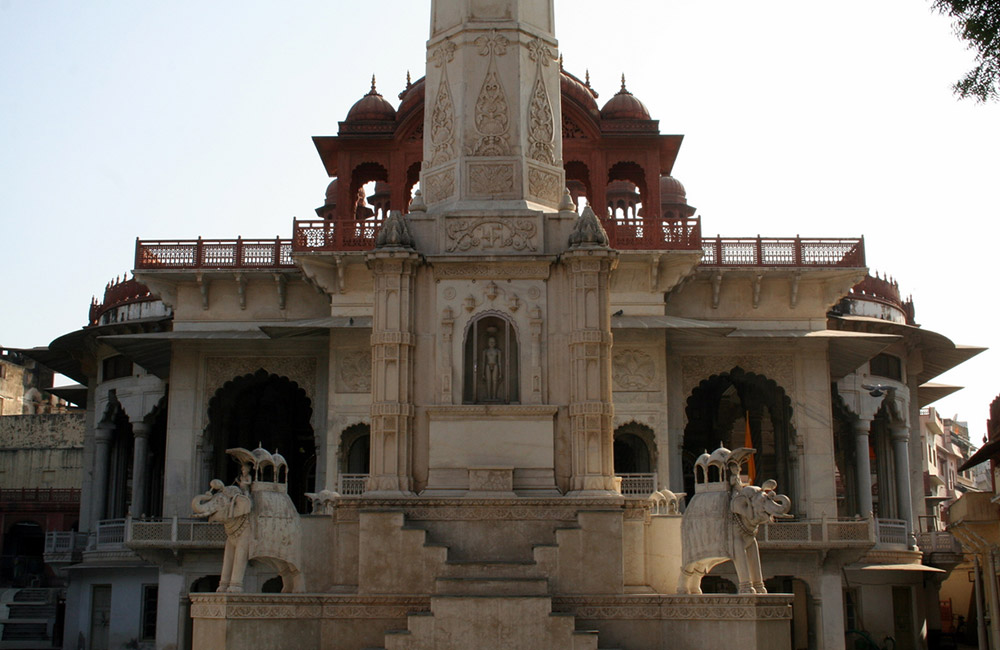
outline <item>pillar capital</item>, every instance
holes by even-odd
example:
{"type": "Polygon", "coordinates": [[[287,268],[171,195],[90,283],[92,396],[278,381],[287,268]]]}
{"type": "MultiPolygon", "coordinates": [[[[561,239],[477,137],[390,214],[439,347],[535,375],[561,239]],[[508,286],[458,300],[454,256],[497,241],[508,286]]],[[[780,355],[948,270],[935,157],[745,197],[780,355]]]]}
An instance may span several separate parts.
{"type": "Polygon", "coordinates": [[[893,423],[889,425],[891,439],[894,441],[908,442],[910,437],[910,432],[908,427],[902,423],[893,423]]]}
{"type": "Polygon", "coordinates": [[[141,420],[131,422],[132,430],[134,437],[139,438],[147,438],[152,427],[146,422],[141,420]]]}
{"type": "Polygon", "coordinates": [[[95,439],[97,443],[108,443],[112,438],[116,425],[110,421],[102,421],[97,424],[95,428],[95,439]]]}

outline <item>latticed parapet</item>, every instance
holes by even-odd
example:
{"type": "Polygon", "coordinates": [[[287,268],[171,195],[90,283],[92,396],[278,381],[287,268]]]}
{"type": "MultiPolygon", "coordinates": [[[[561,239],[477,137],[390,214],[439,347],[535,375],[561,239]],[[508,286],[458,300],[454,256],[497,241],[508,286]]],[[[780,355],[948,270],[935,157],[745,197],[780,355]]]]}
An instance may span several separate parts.
{"type": "Polygon", "coordinates": [[[373,250],[376,240],[384,220],[380,214],[368,219],[359,220],[351,218],[345,219],[293,221],[293,230],[292,247],[295,252],[361,251],[373,250]]]}
{"type": "Polygon", "coordinates": [[[244,239],[240,238],[228,240],[207,240],[199,238],[195,240],[136,241],[135,270],[234,270],[295,268],[291,257],[292,241],[278,238],[267,240],[244,239]]]}
{"type": "Polygon", "coordinates": [[[702,239],[701,246],[704,254],[700,265],[704,267],[816,267],[865,268],[864,238],[835,239],[819,238],[734,238],[717,237],[702,239]]]}

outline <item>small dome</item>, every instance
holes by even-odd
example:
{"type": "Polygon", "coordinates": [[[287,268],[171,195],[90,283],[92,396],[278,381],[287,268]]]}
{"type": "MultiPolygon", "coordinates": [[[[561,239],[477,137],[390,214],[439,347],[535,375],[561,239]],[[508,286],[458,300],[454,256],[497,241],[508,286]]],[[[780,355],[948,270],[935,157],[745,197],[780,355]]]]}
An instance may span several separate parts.
{"type": "Polygon", "coordinates": [[[369,92],[352,106],[346,118],[345,122],[370,121],[395,121],[396,111],[388,101],[377,92],[375,84],[375,79],[373,75],[371,88],[369,92]]]}
{"type": "Polygon", "coordinates": [[[713,464],[718,464],[724,467],[732,452],[726,448],[721,446],[711,453],[709,462],[713,464]]]}
{"type": "Polygon", "coordinates": [[[686,204],[686,191],[683,185],[675,178],[669,175],[665,175],[660,177],[660,191],[661,203],[673,203],[686,204]]]}
{"type": "Polygon", "coordinates": [[[329,184],[326,190],[325,199],[325,205],[333,207],[336,205],[338,183],[338,179],[334,178],[329,184]]]}
{"type": "Polygon", "coordinates": [[[622,86],[618,93],[609,100],[600,111],[601,119],[606,120],[619,120],[623,119],[634,120],[651,120],[648,110],[643,103],[626,89],[624,75],[622,75],[622,86]]]}
{"type": "Polygon", "coordinates": [[[408,113],[414,108],[423,104],[425,95],[425,77],[422,77],[415,82],[409,83],[409,74],[406,88],[399,95],[401,102],[397,111],[397,116],[400,117],[408,113]]]}
{"type": "Polygon", "coordinates": [[[571,98],[578,104],[594,115],[598,115],[599,111],[596,99],[598,95],[589,85],[589,70],[587,74],[587,82],[582,82],[573,75],[563,70],[560,70],[560,78],[561,94],[565,97],[571,98]]]}

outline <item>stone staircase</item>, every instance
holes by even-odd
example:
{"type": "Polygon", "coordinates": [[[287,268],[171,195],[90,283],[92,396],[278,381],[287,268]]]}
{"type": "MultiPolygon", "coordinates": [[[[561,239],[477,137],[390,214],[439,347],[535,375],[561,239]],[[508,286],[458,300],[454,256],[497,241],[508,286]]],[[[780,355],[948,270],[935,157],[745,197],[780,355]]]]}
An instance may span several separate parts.
{"type": "Polygon", "coordinates": [[[56,622],[58,589],[34,588],[25,588],[4,592],[0,607],[0,625],[2,629],[0,636],[0,649],[30,650],[53,647],[53,629],[56,622]]]}
{"type": "Polygon", "coordinates": [[[575,616],[552,611],[550,581],[557,574],[560,544],[575,547],[573,536],[581,527],[569,526],[555,530],[556,542],[533,545],[531,560],[467,559],[451,559],[448,545],[432,540],[429,532],[413,522],[403,521],[399,528],[411,544],[424,549],[424,553],[437,551],[439,560],[433,568],[434,573],[429,612],[418,612],[408,615],[406,629],[387,631],[382,650],[454,650],[469,648],[549,648],[561,650],[598,650],[597,630],[577,630],[575,616]]]}

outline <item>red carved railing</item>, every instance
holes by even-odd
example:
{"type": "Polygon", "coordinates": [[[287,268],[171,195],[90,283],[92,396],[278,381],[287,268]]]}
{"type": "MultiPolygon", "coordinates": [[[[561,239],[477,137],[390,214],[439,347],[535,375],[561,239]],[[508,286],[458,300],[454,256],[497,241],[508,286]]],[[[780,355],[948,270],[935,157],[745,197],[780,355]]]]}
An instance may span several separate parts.
{"type": "Polygon", "coordinates": [[[621,250],[699,250],[701,246],[701,226],[699,217],[665,219],[626,216],[622,217],[607,217],[602,221],[608,235],[610,244],[613,248],[621,250]]]}
{"type": "Polygon", "coordinates": [[[292,247],[295,252],[328,251],[360,251],[374,249],[376,236],[382,225],[381,213],[376,217],[364,220],[346,219],[293,221],[293,230],[292,247]]]}
{"type": "Polygon", "coordinates": [[[102,302],[98,303],[96,299],[92,301],[89,312],[89,321],[91,325],[97,325],[104,314],[110,310],[126,304],[154,300],[156,299],[145,285],[137,281],[133,279],[117,279],[106,285],[102,302]]]}
{"type": "Polygon", "coordinates": [[[865,266],[864,238],[839,239],[811,238],[732,238],[716,237],[702,239],[702,248],[704,255],[701,261],[701,266],[726,267],[833,267],[861,268],[865,266]]]}
{"type": "Polygon", "coordinates": [[[79,502],[80,496],[80,489],[76,488],[5,488],[0,490],[0,502],[11,503],[32,503],[41,502],[50,503],[54,502],[65,503],[79,502]]]}
{"type": "Polygon", "coordinates": [[[135,268],[144,270],[191,269],[265,269],[294,267],[291,257],[292,245],[290,241],[278,238],[271,240],[252,240],[239,238],[232,240],[198,240],[143,241],[137,240],[136,247],[135,268]]]}

